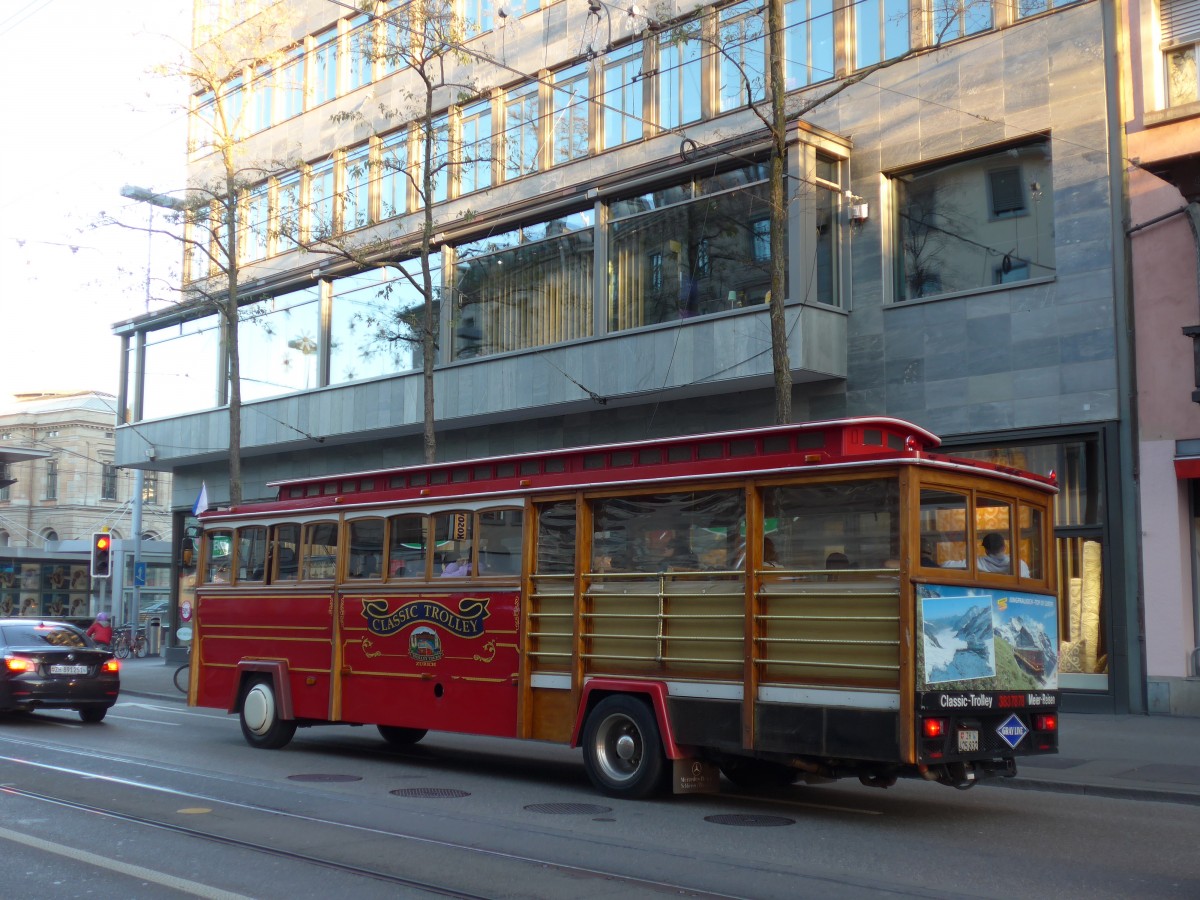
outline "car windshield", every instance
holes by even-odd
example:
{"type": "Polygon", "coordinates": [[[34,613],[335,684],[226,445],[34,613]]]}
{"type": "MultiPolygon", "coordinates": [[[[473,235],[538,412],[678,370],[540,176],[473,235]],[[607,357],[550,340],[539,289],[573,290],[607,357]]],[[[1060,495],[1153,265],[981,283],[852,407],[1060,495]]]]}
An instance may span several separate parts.
{"type": "Polygon", "coordinates": [[[60,624],[39,622],[26,624],[6,625],[0,627],[6,646],[33,647],[44,645],[59,647],[86,648],[89,644],[83,633],[73,628],[60,624]]]}

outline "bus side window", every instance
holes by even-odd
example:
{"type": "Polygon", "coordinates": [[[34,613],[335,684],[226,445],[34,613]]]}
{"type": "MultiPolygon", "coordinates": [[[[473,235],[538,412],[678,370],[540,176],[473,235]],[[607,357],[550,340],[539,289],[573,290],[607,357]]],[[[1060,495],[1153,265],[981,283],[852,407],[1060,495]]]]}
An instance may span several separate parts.
{"type": "Polygon", "coordinates": [[[387,579],[422,579],[426,577],[426,567],[425,548],[427,543],[428,523],[427,516],[416,514],[408,514],[389,517],[389,540],[387,570],[387,579]]]}
{"type": "Polygon", "coordinates": [[[478,574],[477,568],[478,564],[474,556],[473,513],[466,511],[435,513],[434,520],[435,549],[434,577],[467,577],[478,574]]]}
{"type": "Polygon", "coordinates": [[[274,556],[274,573],[272,581],[277,582],[297,581],[298,573],[298,553],[300,529],[299,524],[289,523],[274,526],[273,552],[274,556]]]}
{"type": "Polygon", "coordinates": [[[248,582],[264,582],[267,550],[267,530],[265,526],[247,526],[238,529],[237,554],[238,580],[248,582]]]}
{"type": "Polygon", "coordinates": [[[576,544],[576,509],[574,501],[562,501],[555,503],[539,506],[537,513],[537,550],[536,569],[538,574],[566,574],[574,572],[576,544]]]}
{"type": "Polygon", "coordinates": [[[920,565],[927,567],[936,567],[961,570],[967,568],[967,549],[968,531],[967,510],[968,504],[966,495],[958,492],[923,487],[920,494],[920,565]]]}
{"type": "Polygon", "coordinates": [[[519,509],[481,511],[478,516],[479,573],[483,575],[508,575],[520,573],[521,565],[523,510],[519,509]]]}
{"type": "Polygon", "coordinates": [[[347,577],[351,579],[379,579],[382,573],[384,522],[382,518],[352,520],[349,524],[349,559],[347,577]]]}
{"type": "Polygon", "coordinates": [[[305,525],[305,539],[303,549],[302,580],[329,580],[335,577],[337,570],[338,538],[338,524],[334,522],[319,522],[305,525]]]}
{"type": "Polygon", "coordinates": [[[209,583],[231,583],[230,571],[232,540],[232,532],[227,530],[208,532],[207,539],[207,554],[203,580],[209,583]]]}

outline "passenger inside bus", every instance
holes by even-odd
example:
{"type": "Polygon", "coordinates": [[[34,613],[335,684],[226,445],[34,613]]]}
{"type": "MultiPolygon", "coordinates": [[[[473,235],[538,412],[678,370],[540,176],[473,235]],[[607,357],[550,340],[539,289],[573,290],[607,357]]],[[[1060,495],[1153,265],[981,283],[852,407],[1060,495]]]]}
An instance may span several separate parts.
{"type": "Polygon", "coordinates": [[[461,555],[447,564],[441,573],[442,577],[463,577],[471,575],[471,566],[469,553],[466,555],[461,555]]]}

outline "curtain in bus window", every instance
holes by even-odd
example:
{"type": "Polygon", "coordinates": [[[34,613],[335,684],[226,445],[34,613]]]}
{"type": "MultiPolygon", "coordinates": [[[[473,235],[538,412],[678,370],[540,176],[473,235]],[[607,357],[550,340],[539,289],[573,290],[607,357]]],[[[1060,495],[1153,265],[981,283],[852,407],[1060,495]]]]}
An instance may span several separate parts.
{"type": "Polygon", "coordinates": [[[574,501],[566,501],[538,507],[537,573],[542,574],[565,574],[574,572],[576,539],[576,510],[574,501]]]}
{"type": "Polygon", "coordinates": [[[390,538],[387,569],[389,579],[418,579],[426,577],[426,548],[428,528],[428,518],[422,515],[409,514],[390,517],[390,538]]]}
{"type": "Polygon", "coordinates": [[[338,525],[335,521],[308,524],[305,528],[305,544],[303,550],[303,580],[326,580],[335,578],[337,569],[338,525]]]}
{"type": "Polygon", "coordinates": [[[262,582],[265,577],[265,566],[267,550],[267,530],[265,526],[248,526],[237,529],[237,577],[239,581],[262,582]]]}
{"type": "Polygon", "coordinates": [[[347,577],[353,579],[376,579],[381,577],[383,556],[384,522],[382,518],[352,520],[349,524],[349,536],[350,544],[347,577]]]}
{"type": "Polygon", "coordinates": [[[1042,510],[1023,505],[1019,506],[1019,517],[1017,554],[1019,559],[1027,565],[1031,578],[1044,578],[1044,566],[1043,549],[1045,545],[1045,524],[1042,510]]]}
{"type": "Polygon", "coordinates": [[[293,523],[288,523],[275,526],[274,548],[275,552],[275,569],[274,582],[295,581],[298,576],[298,555],[300,540],[300,525],[293,523]]]}
{"type": "Polygon", "coordinates": [[[898,564],[900,527],[898,482],[895,478],[809,484],[769,489],[763,492],[763,541],[771,540],[778,565],[785,569],[811,569],[816,570],[896,568],[898,564]]]}
{"type": "Polygon", "coordinates": [[[523,509],[506,509],[482,511],[478,513],[478,541],[479,575],[519,575],[521,568],[523,509]]]}
{"type": "Polygon", "coordinates": [[[732,568],[731,561],[736,555],[745,518],[744,495],[739,491],[714,491],[710,492],[689,492],[596,500],[593,509],[593,571],[650,572],[725,570],[732,568]]]}

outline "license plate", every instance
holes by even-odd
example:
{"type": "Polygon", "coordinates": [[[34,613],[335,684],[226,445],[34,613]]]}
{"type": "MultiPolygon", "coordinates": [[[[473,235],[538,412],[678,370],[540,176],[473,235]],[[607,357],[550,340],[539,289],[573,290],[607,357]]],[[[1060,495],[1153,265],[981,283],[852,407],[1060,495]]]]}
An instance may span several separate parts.
{"type": "Polygon", "coordinates": [[[84,675],[89,673],[89,667],[85,665],[75,665],[55,664],[50,667],[51,674],[58,675],[84,675]]]}
{"type": "Polygon", "coordinates": [[[971,752],[978,752],[980,748],[979,745],[979,730],[960,730],[958,733],[958,750],[960,753],[971,752]]]}

